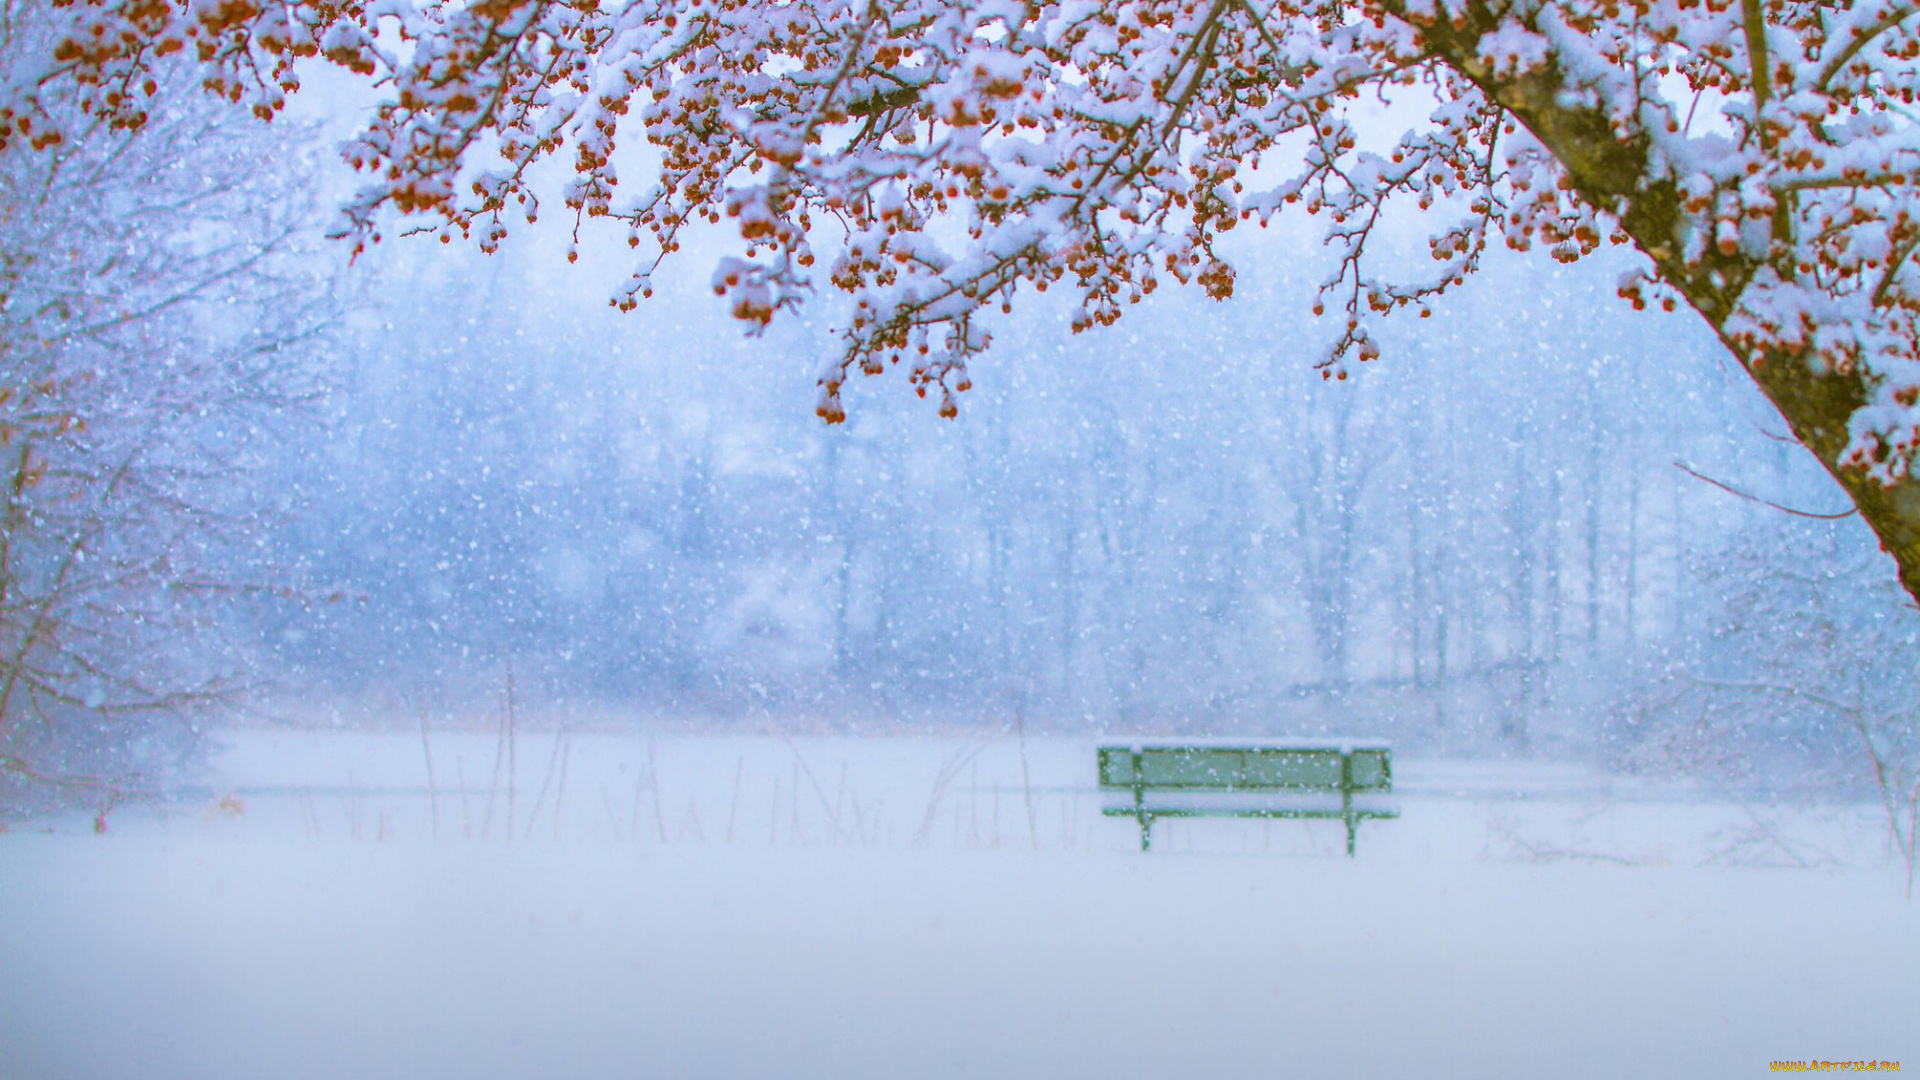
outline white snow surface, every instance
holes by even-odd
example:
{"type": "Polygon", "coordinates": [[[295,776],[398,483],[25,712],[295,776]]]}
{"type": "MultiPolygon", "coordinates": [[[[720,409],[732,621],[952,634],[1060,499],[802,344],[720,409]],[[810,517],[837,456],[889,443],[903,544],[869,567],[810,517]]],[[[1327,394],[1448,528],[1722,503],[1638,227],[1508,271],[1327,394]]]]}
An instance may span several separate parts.
{"type": "Polygon", "coordinates": [[[1364,824],[1351,861],[1338,822],[1162,821],[1145,855],[1133,821],[1099,816],[1092,739],[1027,739],[1010,735],[897,738],[516,733],[510,785],[496,733],[431,733],[432,785],[420,733],[232,732],[203,791],[182,803],[114,808],[98,836],[90,814],[19,825],[0,837],[0,1080],[418,1080],[691,1078],[1712,1077],[1758,1077],[1775,1060],[1893,1060],[1920,1069],[1920,911],[1872,807],[1759,806],[1543,763],[1394,762],[1400,820],[1364,824]]]}

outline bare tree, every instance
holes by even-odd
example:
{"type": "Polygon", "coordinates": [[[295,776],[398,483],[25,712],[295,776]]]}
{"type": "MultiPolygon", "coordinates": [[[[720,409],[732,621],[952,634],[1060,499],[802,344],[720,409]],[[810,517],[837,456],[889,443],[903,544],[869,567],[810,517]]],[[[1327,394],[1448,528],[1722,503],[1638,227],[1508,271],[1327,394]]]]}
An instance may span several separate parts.
{"type": "MultiPolygon", "coordinates": [[[[288,406],[314,396],[332,293],[301,246],[307,206],[284,185],[288,170],[263,168],[269,151],[288,166],[293,145],[207,103],[187,86],[172,106],[136,130],[118,130],[75,113],[62,144],[48,151],[0,150],[0,794],[55,788],[118,790],[180,743],[167,735],[198,707],[225,699],[240,685],[237,660],[212,631],[229,600],[268,590],[254,570],[241,571],[243,545],[263,510],[258,489],[247,482],[288,406]]],[[[0,64],[40,48],[29,10],[15,10],[0,43],[0,64]]]]}
{"type": "Polygon", "coordinates": [[[1920,702],[1912,678],[1920,662],[1920,616],[1879,572],[1877,551],[1858,521],[1823,521],[1791,516],[1769,508],[1754,513],[1768,515],[1730,546],[1703,554],[1701,576],[1720,585],[1712,594],[1722,597],[1702,622],[1688,661],[1666,674],[1644,700],[1640,723],[1626,743],[1634,759],[1690,770],[1716,783],[1746,786],[1762,779],[1801,778],[1795,788],[1825,790],[1872,790],[1879,798],[1887,819],[1887,853],[1914,868],[1916,807],[1920,802],[1920,702]]]}

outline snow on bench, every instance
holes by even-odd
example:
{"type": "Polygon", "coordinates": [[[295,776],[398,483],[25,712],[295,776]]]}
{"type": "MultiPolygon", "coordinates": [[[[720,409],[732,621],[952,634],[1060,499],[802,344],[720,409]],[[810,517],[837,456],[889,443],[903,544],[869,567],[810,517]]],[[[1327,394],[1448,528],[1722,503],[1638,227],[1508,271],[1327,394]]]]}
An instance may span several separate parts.
{"type": "Polygon", "coordinates": [[[1371,804],[1372,798],[1391,792],[1391,747],[1386,741],[1361,739],[1267,739],[1155,738],[1105,742],[1097,747],[1100,790],[1131,795],[1131,801],[1103,806],[1104,815],[1135,817],[1141,830],[1141,851],[1149,851],[1152,822],[1159,818],[1217,816],[1343,820],[1346,828],[1348,855],[1354,856],[1357,826],[1361,820],[1398,818],[1399,811],[1371,804]]]}

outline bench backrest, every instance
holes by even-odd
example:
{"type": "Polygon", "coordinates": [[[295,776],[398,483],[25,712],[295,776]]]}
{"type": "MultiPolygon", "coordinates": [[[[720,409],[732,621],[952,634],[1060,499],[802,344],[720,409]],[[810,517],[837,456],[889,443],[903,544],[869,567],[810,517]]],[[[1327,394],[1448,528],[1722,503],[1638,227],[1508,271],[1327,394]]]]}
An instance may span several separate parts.
{"type": "Polygon", "coordinates": [[[1099,780],[1102,790],[1264,791],[1268,790],[1386,792],[1391,788],[1391,750],[1383,745],[1192,745],[1123,743],[1098,746],[1099,780]]]}

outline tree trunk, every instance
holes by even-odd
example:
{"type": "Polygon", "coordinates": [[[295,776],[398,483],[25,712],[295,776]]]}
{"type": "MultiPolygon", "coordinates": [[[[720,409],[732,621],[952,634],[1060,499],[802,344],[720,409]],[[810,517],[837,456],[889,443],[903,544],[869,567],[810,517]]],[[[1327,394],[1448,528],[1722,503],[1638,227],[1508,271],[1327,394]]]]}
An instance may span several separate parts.
{"type": "MultiPolygon", "coordinates": [[[[1552,153],[1567,172],[1574,190],[1590,205],[1609,213],[1655,265],[1661,278],[1707,321],[1786,421],[1795,438],[1807,447],[1842,487],[1898,566],[1900,581],[1908,593],[1920,602],[1920,482],[1908,475],[1886,486],[1841,462],[1850,442],[1849,421],[1870,400],[1873,387],[1866,371],[1837,371],[1804,351],[1771,351],[1757,356],[1730,338],[1726,328],[1751,280],[1769,263],[1739,250],[1729,255],[1712,246],[1694,262],[1684,260],[1686,227],[1697,224],[1683,213],[1684,201],[1674,179],[1650,167],[1649,141],[1639,133],[1618,134],[1601,109],[1578,103],[1584,100],[1575,83],[1552,61],[1514,76],[1497,76],[1479,54],[1480,37],[1500,26],[1500,12],[1480,2],[1468,3],[1458,24],[1411,13],[1403,0],[1386,0],[1385,8],[1418,29],[1428,53],[1475,82],[1490,99],[1506,109],[1552,153]]],[[[1793,270],[1781,259],[1783,277],[1793,270]]]]}

